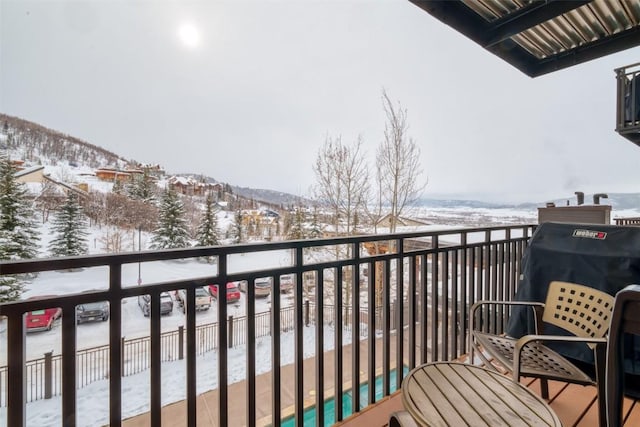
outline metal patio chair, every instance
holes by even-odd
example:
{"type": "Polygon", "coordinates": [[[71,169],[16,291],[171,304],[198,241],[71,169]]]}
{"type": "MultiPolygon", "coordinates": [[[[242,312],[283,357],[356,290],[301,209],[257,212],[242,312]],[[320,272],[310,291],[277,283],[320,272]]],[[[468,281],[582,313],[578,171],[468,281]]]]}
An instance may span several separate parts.
{"type": "Polygon", "coordinates": [[[470,317],[470,347],[486,367],[496,369],[494,362],[512,374],[513,381],[519,381],[521,376],[539,378],[541,382],[541,394],[544,399],[549,399],[548,380],[556,380],[585,385],[596,385],[598,390],[598,398],[600,425],[604,426],[605,411],[604,384],[606,338],[610,323],[614,297],[597,289],[573,283],[554,281],[550,283],[545,303],[516,301],[479,301],[472,306],[470,317]],[[528,306],[534,311],[535,325],[535,333],[518,338],[484,332],[477,327],[480,323],[481,308],[489,306],[517,306],[528,306]],[[546,342],[560,342],[578,345],[586,344],[594,351],[595,367],[595,377],[588,374],[574,363],[544,344],[546,342]],[[574,336],[556,335],[546,335],[543,327],[545,323],[564,329],[574,336]]]}
{"type": "Polygon", "coordinates": [[[623,412],[623,403],[625,395],[636,400],[640,399],[640,382],[638,376],[625,375],[625,367],[629,366],[630,358],[632,364],[637,364],[637,343],[640,336],[640,285],[629,285],[616,295],[614,308],[609,335],[607,350],[606,381],[607,427],[618,427],[622,425],[624,419],[623,412]],[[636,335],[632,339],[630,335],[636,335]]]}
{"type": "MultiPolygon", "coordinates": [[[[640,377],[627,374],[630,369],[633,373],[639,369],[635,365],[640,364],[640,285],[629,285],[617,294],[612,304],[610,297],[598,302],[599,296],[586,289],[583,296],[581,290],[582,286],[555,282],[553,289],[559,286],[563,288],[556,297],[561,300],[571,299],[575,302],[561,303],[560,312],[571,313],[581,319],[592,318],[594,313],[601,310],[611,312],[606,345],[606,362],[601,364],[606,366],[603,376],[599,378],[605,392],[600,396],[605,408],[600,414],[600,427],[621,427],[625,418],[623,411],[624,396],[640,399],[640,377]],[[575,305],[583,306],[585,296],[590,308],[573,310],[565,308],[575,305]]],[[[417,421],[407,410],[392,413],[389,422],[389,427],[419,427],[425,425],[460,425],[450,423],[428,422],[424,424],[417,421]]],[[[441,393],[453,396],[461,392],[460,381],[446,380],[452,382],[450,387],[441,387],[441,393]]],[[[504,409],[505,399],[483,399],[480,408],[486,406],[497,409],[504,409]]],[[[429,415],[429,419],[440,420],[442,409],[435,406],[421,410],[429,415]]],[[[466,388],[463,399],[472,400],[487,392],[466,388]]],[[[454,366],[459,364],[452,362],[441,362],[424,365],[454,366]]],[[[545,407],[540,400],[531,407],[535,408],[545,407]]],[[[592,338],[600,347],[603,338],[592,338]]],[[[403,384],[403,394],[409,385],[406,378],[403,384]]],[[[515,390],[528,388],[518,382],[515,390]]],[[[512,425],[507,422],[497,422],[490,425],[512,425]]],[[[521,425],[523,420],[516,420],[516,425],[521,425]]],[[[633,405],[626,410],[633,410],[633,405]]],[[[545,305],[550,304],[548,298],[545,305]]],[[[424,396],[430,396],[427,391],[424,396]]],[[[590,319],[586,323],[593,323],[590,319]]],[[[555,289],[551,292],[558,293],[555,289]]],[[[428,384],[422,386],[427,388],[428,384]]]]}

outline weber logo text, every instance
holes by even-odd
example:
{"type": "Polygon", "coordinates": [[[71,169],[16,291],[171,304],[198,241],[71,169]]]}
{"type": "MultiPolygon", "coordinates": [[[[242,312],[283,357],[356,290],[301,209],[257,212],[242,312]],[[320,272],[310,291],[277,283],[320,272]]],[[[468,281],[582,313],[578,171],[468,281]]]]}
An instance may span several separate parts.
{"type": "Polygon", "coordinates": [[[576,229],[573,233],[573,237],[588,238],[602,240],[606,239],[607,232],[589,230],[581,229],[576,229]]]}

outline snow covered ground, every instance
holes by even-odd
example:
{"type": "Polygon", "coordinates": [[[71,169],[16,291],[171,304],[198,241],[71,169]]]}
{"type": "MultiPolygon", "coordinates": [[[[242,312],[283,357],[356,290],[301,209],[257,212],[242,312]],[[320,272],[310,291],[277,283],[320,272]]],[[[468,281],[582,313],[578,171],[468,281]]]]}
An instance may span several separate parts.
{"type": "MultiPolygon", "coordinates": [[[[108,425],[109,384],[106,379],[91,384],[77,391],[77,425],[90,427],[108,425]]],[[[125,418],[149,411],[150,391],[149,371],[122,378],[122,413],[125,418]]],[[[162,363],[162,405],[186,399],[185,371],[187,366],[184,360],[162,363]]],[[[27,403],[27,426],[42,427],[56,427],[61,425],[61,397],[27,403]]],[[[197,357],[197,394],[217,388],[218,382],[217,372],[218,366],[217,352],[209,352],[197,357]]],[[[229,362],[228,382],[233,383],[246,379],[246,354],[247,348],[243,345],[229,350],[229,362]]],[[[257,339],[256,345],[257,375],[270,371],[272,366],[271,351],[271,337],[257,339]]],[[[292,364],[294,360],[294,332],[288,332],[280,335],[282,353],[281,366],[292,364]]],[[[304,330],[304,358],[312,357],[315,353],[315,329],[307,326],[304,330]]],[[[327,327],[325,331],[325,351],[333,349],[334,329],[327,327]]],[[[6,426],[6,408],[0,408],[0,425],[6,426]]],[[[351,343],[351,336],[345,332],[343,339],[344,344],[351,343]]]]}

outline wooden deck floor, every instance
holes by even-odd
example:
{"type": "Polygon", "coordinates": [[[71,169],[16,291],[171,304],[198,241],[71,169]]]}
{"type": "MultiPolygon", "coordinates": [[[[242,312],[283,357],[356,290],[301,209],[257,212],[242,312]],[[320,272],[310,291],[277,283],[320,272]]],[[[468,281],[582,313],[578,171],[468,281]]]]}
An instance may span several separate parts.
{"type": "MultiPolygon", "coordinates": [[[[596,401],[596,389],[592,386],[584,386],[551,381],[549,385],[550,397],[549,403],[559,417],[564,427],[598,427],[598,411],[596,401]]],[[[387,426],[387,421],[391,412],[402,409],[402,401],[399,393],[396,393],[389,398],[375,405],[371,406],[361,413],[353,416],[339,424],[342,427],[382,427],[387,426]]],[[[624,409],[626,418],[624,426],[633,427],[640,426],[640,403],[636,403],[631,400],[627,400],[624,409]]],[[[539,395],[540,389],[538,380],[526,380],[522,382],[539,395]]]]}

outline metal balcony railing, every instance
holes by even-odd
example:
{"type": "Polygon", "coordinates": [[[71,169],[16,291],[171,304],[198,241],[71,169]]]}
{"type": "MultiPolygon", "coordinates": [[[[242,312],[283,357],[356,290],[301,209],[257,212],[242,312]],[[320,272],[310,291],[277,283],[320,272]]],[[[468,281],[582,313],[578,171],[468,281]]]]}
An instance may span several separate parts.
{"type": "Polygon", "coordinates": [[[636,63],[621,68],[615,69],[617,90],[616,105],[616,130],[619,134],[635,144],[640,146],[640,63],[636,63]]]}
{"type": "MultiPolygon", "coordinates": [[[[480,299],[509,299],[516,293],[521,258],[536,225],[509,226],[256,244],[0,263],[0,275],[99,267],[107,267],[109,272],[105,289],[62,296],[0,304],[0,316],[7,317],[6,424],[17,427],[26,425],[27,385],[24,314],[29,311],[57,307],[62,309],[61,331],[62,353],[60,361],[61,419],[64,425],[76,425],[79,351],[76,339],[76,305],[107,300],[111,308],[108,344],[109,425],[118,427],[122,422],[122,380],[123,376],[122,299],[147,294],[151,296],[149,344],[143,355],[148,360],[150,383],[150,425],[161,425],[162,369],[161,292],[185,289],[187,299],[183,341],[186,378],[185,385],[187,426],[196,426],[196,361],[198,341],[195,306],[195,288],[207,284],[247,279],[246,302],[246,320],[242,325],[244,338],[250,345],[258,340],[254,282],[256,278],[269,277],[273,279],[270,316],[271,337],[278,337],[284,329],[280,296],[280,276],[293,273],[296,277],[293,296],[294,372],[292,391],[295,423],[303,426],[304,410],[310,403],[303,386],[311,381],[315,387],[316,426],[325,424],[325,400],[330,390],[334,397],[349,391],[353,413],[376,402],[375,386],[362,393],[360,384],[374,384],[379,374],[382,378],[382,394],[386,396],[399,387],[406,369],[423,362],[452,359],[467,353],[468,311],[471,304],[480,299]],[[196,258],[211,257],[217,260],[217,271],[210,276],[132,286],[123,285],[122,270],[126,264],[196,258]],[[291,265],[240,271],[229,268],[229,261],[235,256],[282,250],[291,252],[291,265]],[[316,339],[312,373],[304,369],[303,332],[308,327],[314,328],[316,339]],[[333,368],[329,369],[324,356],[324,331],[333,327],[333,368]],[[309,309],[303,310],[306,299],[311,299],[313,318],[326,321],[309,322],[309,309]],[[344,356],[349,345],[351,352],[350,360],[344,356]],[[346,334],[352,341],[344,345],[346,334]]],[[[218,324],[214,347],[217,354],[217,411],[220,425],[257,425],[256,394],[256,344],[246,346],[246,388],[242,421],[229,414],[229,325],[225,292],[221,292],[216,305],[218,324]]],[[[271,342],[271,424],[281,425],[283,413],[280,340],[274,338],[271,342]]],[[[493,330],[500,331],[506,324],[508,313],[493,313],[488,321],[493,330]]],[[[335,399],[334,423],[347,415],[342,399],[335,399]]]]}

